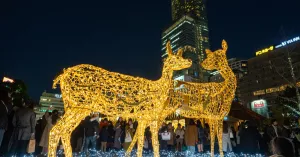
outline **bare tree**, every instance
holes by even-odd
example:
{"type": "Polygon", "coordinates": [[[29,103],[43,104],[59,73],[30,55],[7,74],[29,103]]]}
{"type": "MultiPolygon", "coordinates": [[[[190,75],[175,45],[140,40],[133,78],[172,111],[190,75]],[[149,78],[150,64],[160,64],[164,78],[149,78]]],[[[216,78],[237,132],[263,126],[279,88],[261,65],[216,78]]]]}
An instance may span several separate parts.
{"type": "Polygon", "coordinates": [[[296,74],[295,76],[295,68],[294,70],[295,65],[293,65],[293,58],[294,60],[293,55],[296,57],[299,57],[300,52],[293,51],[295,50],[295,47],[287,46],[285,48],[286,53],[284,53],[284,57],[280,60],[283,61],[279,64],[286,64],[286,66],[278,67],[269,60],[270,68],[272,69],[288,83],[288,85],[296,90],[296,97],[294,98],[290,98],[279,96],[279,98],[283,99],[287,102],[295,104],[298,107],[293,107],[293,106],[288,104],[284,104],[284,106],[291,110],[295,113],[299,115],[300,115],[300,92],[297,82],[300,78],[297,78],[296,74]],[[286,76],[287,72],[289,77],[286,76]]]}

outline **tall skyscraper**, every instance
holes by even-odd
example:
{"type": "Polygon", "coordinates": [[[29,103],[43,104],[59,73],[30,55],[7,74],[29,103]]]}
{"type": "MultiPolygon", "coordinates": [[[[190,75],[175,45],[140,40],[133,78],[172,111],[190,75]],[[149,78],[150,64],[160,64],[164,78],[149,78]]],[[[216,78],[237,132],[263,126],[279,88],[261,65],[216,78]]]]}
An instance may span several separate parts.
{"type": "Polygon", "coordinates": [[[163,57],[165,57],[165,45],[168,40],[170,40],[174,53],[180,48],[184,48],[185,52],[183,57],[188,58],[193,60],[193,64],[191,68],[175,72],[174,77],[177,77],[181,75],[187,75],[191,77],[199,79],[203,79],[203,71],[200,67],[199,63],[201,63],[205,58],[205,49],[208,49],[210,47],[209,42],[209,36],[207,20],[206,11],[206,7],[205,0],[171,0],[172,10],[172,16],[173,24],[162,33],[162,47],[163,57]]]}
{"type": "Polygon", "coordinates": [[[206,49],[210,47],[209,42],[209,38],[208,23],[206,9],[206,0],[171,0],[172,10],[172,19],[174,22],[178,20],[182,17],[187,15],[195,20],[196,38],[197,41],[195,46],[199,52],[199,57],[200,61],[204,60],[205,56],[205,52],[204,54],[205,49],[206,49]]]}
{"type": "Polygon", "coordinates": [[[165,48],[166,50],[166,44],[168,40],[170,40],[172,49],[175,54],[179,48],[183,48],[184,52],[183,57],[191,59],[193,62],[192,67],[187,69],[182,70],[174,72],[174,78],[179,77],[183,75],[187,75],[192,77],[194,78],[198,78],[199,76],[199,60],[197,52],[195,46],[196,48],[196,27],[195,22],[191,17],[187,16],[183,16],[182,18],[178,20],[170,27],[162,33],[162,50],[163,54],[162,57],[166,59],[167,54],[165,48]]]}
{"type": "Polygon", "coordinates": [[[201,20],[207,21],[206,6],[206,0],[171,0],[172,10],[172,20],[175,21],[176,21],[182,17],[182,16],[187,15],[198,21],[201,20]]]}

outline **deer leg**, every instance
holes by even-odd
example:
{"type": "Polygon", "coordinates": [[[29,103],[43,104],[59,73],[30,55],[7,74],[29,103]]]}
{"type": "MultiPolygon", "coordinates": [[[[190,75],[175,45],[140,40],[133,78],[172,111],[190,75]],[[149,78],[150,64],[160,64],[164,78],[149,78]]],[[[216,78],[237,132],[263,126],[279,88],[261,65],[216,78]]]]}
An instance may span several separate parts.
{"type": "Polygon", "coordinates": [[[156,121],[152,122],[152,124],[150,128],[152,136],[152,142],[154,157],[158,157],[160,156],[159,153],[159,149],[158,134],[158,130],[161,123],[157,122],[159,121],[156,121]]]}
{"type": "Polygon", "coordinates": [[[126,152],[126,156],[132,156],[130,154],[138,139],[138,133],[139,135],[138,129],[135,133],[133,140],[132,139],[131,143],[126,152]]]}
{"type": "Polygon", "coordinates": [[[222,147],[223,146],[222,144],[223,140],[222,142],[223,130],[223,120],[216,120],[217,134],[219,149],[220,156],[223,157],[224,155],[222,147]]]}
{"type": "Polygon", "coordinates": [[[211,140],[210,138],[211,142],[211,157],[214,157],[214,150],[215,138],[215,134],[216,130],[215,129],[215,121],[214,120],[210,120],[209,124],[210,126],[210,136],[211,140]]]}
{"type": "Polygon", "coordinates": [[[66,111],[66,112],[61,119],[57,121],[57,122],[50,131],[49,138],[48,153],[48,157],[56,157],[56,152],[59,140],[62,135],[63,135],[61,131],[65,129],[65,125],[68,124],[68,121],[65,120],[70,118],[68,117],[72,117],[72,110],[70,109],[66,111]]]}
{"type": "Polygon", "coordinates": [[[138,135],[137,139],[138,137],[138,146],[137,153],[137,157],[142,157],[143,148],[144,144],[144,136],[146,125],[146,121],[140,121],[138,124],[138,132],[137,137],[138,135]]]}
{"type": "Polygon", "coordinates": [[[60,127],[58,125],[60,123],[60,119],[55,126],[50,130],[49,137],[48,153],[48,157],[56,157],[56,152],[58,144],[60,138],[59,133],[60,127]]]}
{"type": "Polygon", "coordinates": [[[71,134],[76,127],[80,124],[81,120],[85,118],[90,112],[90,110],[82,109],[73,109],[75,110],[71,110],[68,112],[72,112],[69,117],[66,117],[65,120],[68,123],[65,123],[65,130],[62,130],[62,143],[64,148],[64,152],[66,157],[72,157],[72,148],[70,144],[71,136],[71,134]]]}

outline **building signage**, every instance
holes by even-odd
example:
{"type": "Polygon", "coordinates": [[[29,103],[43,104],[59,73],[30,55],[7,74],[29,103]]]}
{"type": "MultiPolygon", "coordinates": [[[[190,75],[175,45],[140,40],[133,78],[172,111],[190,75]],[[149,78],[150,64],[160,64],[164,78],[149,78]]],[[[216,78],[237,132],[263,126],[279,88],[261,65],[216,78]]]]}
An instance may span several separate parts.
{"type": "Polygon", "coordinates": [[[256,100],[251,102],[251,109],[255,112],[265,117],[269,117],[268,113],[268,109],[266,100],[262,99],[258,100],[256,100]]]}
{"type": "Polygon", "coordinates": [[[273,50],[274,48],[274,46],[270,46],[269,48],[266,48],[262,50],[256,52],[256,56],[266,53],[273,50]]]}
{"type": "Polygon", "coordinates": [[[292,39],[291,39],[281,42],[282,43],[276,46],[275,47],[275,48],[279,48],[287,45],[295,42],[300,40],[300,36],[296,37],[292,39]]]}

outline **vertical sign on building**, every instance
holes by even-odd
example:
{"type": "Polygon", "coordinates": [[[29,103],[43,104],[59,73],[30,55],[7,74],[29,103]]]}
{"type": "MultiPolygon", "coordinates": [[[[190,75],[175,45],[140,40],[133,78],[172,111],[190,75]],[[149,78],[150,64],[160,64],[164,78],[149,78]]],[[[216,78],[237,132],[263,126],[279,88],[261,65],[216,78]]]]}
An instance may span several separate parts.
{"type": "Polygon", "coordinates": [[[251,109],[255,112],[263,116],[268,118],[269,116],[268,112],[267,101],[263,99],[259,99],[261,100],[256,100],[251,102],[251,109]]]}

